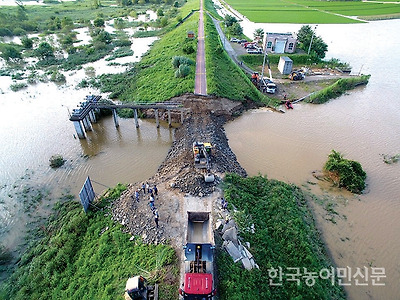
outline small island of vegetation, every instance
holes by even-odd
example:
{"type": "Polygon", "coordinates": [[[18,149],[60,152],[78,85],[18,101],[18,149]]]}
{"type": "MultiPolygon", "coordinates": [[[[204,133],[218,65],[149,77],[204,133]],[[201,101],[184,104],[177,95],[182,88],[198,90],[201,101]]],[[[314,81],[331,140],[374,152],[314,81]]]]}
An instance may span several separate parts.
{"type": "Polygon", "coordinates": [[[367,176],[360,163],[352,160],[345,159],[342,154],[334,150],[333,149],[330,155],[329,153],[328,160],[324,166],[324,170],[328,172],[328,177],[339,187],[343,187],[350,191],[350,192],[360,194],[364,190],[366,185],[365,182],[367,176]]]}

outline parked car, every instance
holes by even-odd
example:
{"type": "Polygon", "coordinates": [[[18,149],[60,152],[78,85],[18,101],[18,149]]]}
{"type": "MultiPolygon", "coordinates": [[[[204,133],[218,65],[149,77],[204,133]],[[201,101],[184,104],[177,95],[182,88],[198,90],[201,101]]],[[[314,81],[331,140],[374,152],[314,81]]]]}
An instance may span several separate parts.
{"type": "Polygon", "coordinates": [[[245,42],[243,46],[247,49],[248,48],[250,48],[250,49],[255,47],[256,45],[256,43],[254,42],[247,42],[246,44],[245,42]]]}
{"type": "Polygon", "coordinates": [[[236,44],[239,40],[236,38],[232,37],[230,40],[230,42],[235,42],[236,44]]]}
{"type": "Polygon", "coordinates": [[[256,49],[248,49],[245,51],[249,54],[262,54],[262,49],[258,48],[254,48],[256,49]]]}

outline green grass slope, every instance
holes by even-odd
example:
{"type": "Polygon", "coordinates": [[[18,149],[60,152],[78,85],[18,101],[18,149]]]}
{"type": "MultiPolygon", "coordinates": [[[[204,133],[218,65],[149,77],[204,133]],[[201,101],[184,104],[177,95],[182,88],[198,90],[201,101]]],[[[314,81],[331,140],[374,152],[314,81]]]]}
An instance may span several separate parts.
{"type": "Polygon", "coordinates": [[[325,268],[331,269],[332,265],[325,252],[324,245],[314,224],[314,219],[307,205],[305,197],[298,188],[279,181],[269,180],[261,176],[245,178],[230,173],[225,179],[225,199],[238,210],[233,214],[239,228],[239,232],[244,241],[250,242],[250,250],[260,268],[249,271],[242,268],[240,264],[234,264],[232,260],[224,250],[219,250],[217,259],[220,299],[238,300],[249,299],[269,299],[273,300],[302,299],[346,299],[343,289],[336,284],[332,285],[331,280],[319,278],[319,272],[325,268]],[[318,272],[314,282],[301,276],[299,282],[289,280],[285,274],[296,272],[286,268],[300,268],[300,274],[305,275],[304,267],[309,272],[318,272]],[[279,266],[282,270],[282,280],[278,279],[279,266]],[[271,284],[270,279],[274,283],[281,283],[282,285],[275,286],[271,284]],[[254,234],[250,229],[254,223],[254,234]],[[275,279],[272,269],[276,269],[275,279]]]}
{"type": "MultiPolygon", "coordinates": [[[[121,226],[114,223],[108,215],[101,211],[85,214],[79,202],[69,201],[58,208],[52,221],[43,229],[44,237],[26,252],[20,261],[16,270],[9,280],[0,287],[0,299],[98,299],[122,299],[127,278],[134,275],[143,275],[153,282],[163,280],[167,267],[174,276],[179,272],[173,265],[176,259],[174,250],[166,245],[148,245],[128,240],[131,236],[121,231],[121,226]]],[[[161,284],[161,299],[176,299],[177,285],[161,284]]],[[[109,193],[103,204],[95,204],[101,207],[119,196],[121,191],[125,189],[124,185],[119,185],[109,193]]]]}
{"type": "Polygon", "coordinates": [[[231,59],[223,49],[216,29],[210,17],[208,15],[205,19],[206,45],[206,62],[207,84],[207,90],[208,94],[227,98],[233,100],[241,100],[250,99],[254,101],[264,101],[265,97],[258,91],[243,72],[231,59]]]}

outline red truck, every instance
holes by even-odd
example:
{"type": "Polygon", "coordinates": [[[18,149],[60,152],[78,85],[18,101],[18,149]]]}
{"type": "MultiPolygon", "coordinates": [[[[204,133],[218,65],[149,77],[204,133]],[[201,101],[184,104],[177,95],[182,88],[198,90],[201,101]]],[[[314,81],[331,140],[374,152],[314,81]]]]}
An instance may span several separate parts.
{"type": "Polygon", "coordinates": [[[213,297],[216,293],[216,289],[214,287],[213,272],[214,270],[213,265],[214,251],[215,247],[210,216],[210,212],[188,212],[188,223],[186,239],[186,244],[184,247],[185,254],[184,267],[185,272],[182,286],[179,290],[180,295],[186,300],[196,300],[213,299],[213,297]]]}

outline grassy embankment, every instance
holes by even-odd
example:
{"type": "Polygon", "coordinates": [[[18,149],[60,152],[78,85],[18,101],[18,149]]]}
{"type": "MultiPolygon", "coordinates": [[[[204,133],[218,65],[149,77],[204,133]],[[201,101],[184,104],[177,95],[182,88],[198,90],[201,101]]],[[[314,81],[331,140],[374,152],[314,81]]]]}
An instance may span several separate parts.
{"type": "Polygon", "coordinates": [[[355,77],[347,78],[342,78],[337,81],[332,85],[325,88],[311,95],[305,101],[310,103],[319,104],[327,102],[331,99],[336,98],[344,94],[347,90],[351,90],[360,85],[364,85],[368,84],[369,79],[371,75],[364,75],[355,77]]]}
{"type": "MultiPolygon", "coordinates": [[[[191,30],[197,33],[198,27],[198,14],[193,14],[179,26],[166,34],[161,39],[155,43],[149,51],[136,66],[137,74],[128,88],[120,97],[123,101],[132,101],[149,102],[164,101],[187,92],[193,92],[195,74],[194,65],[191,66],[191,71],[189,75],[183,78],[175,77],[175,70],[171,64],[173,56],[186,56],[194,61],[196,53],[188,54],[184,52],[184,48],[190,45],[197,49],[197,40],[190,40],[186,38],[187,31],[191,30]]],[[[263,95],[256,90],[249,80],[237,66],[232,61],[222,48],[217,32],[210,18],[207,15],[205,29],[207,37],[206,42],[206,54],[207,88],[209,94],[228,98],[234,100],[241,100],[250,99],[258,102],[263,101],[267,104],[268,100],[263,95]]],[[[191,8],[186,10],[187,12],[196,9],[190,0],[187,5],[191,8]]]]}
{"type": "Polygon", "coordinates": [[[179,271],[176,265],[175,251],[169,245],[150,245],[142,244],[137,236],[133,242],[129,240],[130,236],[120,231],[122,227],[111,220],[107,207],[110,201],[119,197],[125,186],[120,184],[106,194],[96,205],[100,210],[90,210],[86,215],[79,202],[73,201],[66,202],[58,207],[55,214],[46,226],[42,228],[43,238],[34,244],[22,257],[15,272],[0,288],[0,299],[122,299],[127,278],[136,275],[144,275],[151,283],[160,282],[160,299],[176,299],[177,283],[170,279],[178,276],[179,271]],[[169,276],[169,282],[163,282],[167,272],[169,276]]]}
{"type": "Polygon", "coordinates": [[[254,101],[268,103],[268,99],[258,91],[241,69],[235,64],[224,50],[214,25],[210,17],[208,15],[205,19],[205,31],[207,36],[206,43],[206,60],[207,82],[207,92],[212,95],[222,96],[234,100],[239,100],[250,99],[254,101]]]}
{"type": "MultiPolygon", "coordinates": [[[[225,199],[238,210],[233,214],[239,228],[239,233],[243,240],[250,242],[250,250],[260,268],[247,271],[238,264],[234,264],[232,260],[224,250],[218,250],[217,261],[220,299],[238,300],[249,299],[346,299],[343,289],[336,284],[332,285],[331,279],[323,279],[319,277],[320,270],[327,268],[331,269],[332,265],[327,256],[323,243],[315,226],[313,216],[307,205],[304,194],[296,186],[258,176],[247,178],[242,178],[236,175],[230,174],[225,177],[225,199]],[[297,272],[288,268],[300,268],[299,284],[295,281],[288,281],[289,277],[284,274],[297,272]],[[304,267],[309,272],[315,272],[315,282],[301,276],[306,275],[304,267]],[[279,280],[278,270],[275,278],[272,279],[273,275],[271,269],[278,269],[282,268],[282,279],[279,280]],[[274,286],[270,284],[270,278],[275,283],[281,283],[281,286],[274,286]],[[250,226],[254,224],[255,232],[251,233],[250,226]]],[[[323,272],[323,276],[327,274],[323,272]]]]}
{"type": "Polygon", "coordinates": [[[296,0],[289,3],[283,3],[278,0],[270,0],[262,3],[256,0],[252,0],[244,2],[239,0],[226,0],[231,6],[254,22],[261,23],[289,23],[322,24],[358,23],[363,22],[349,17],[356,16],[372,16],[377,15],[382,16],[387,15],[389,16],[400,13],[400,6],[394,3],[378,3],[355,1],[330,1],[296,0]],[[337,14],[344,15],[343,16],[335,15],[337,14]]]}

